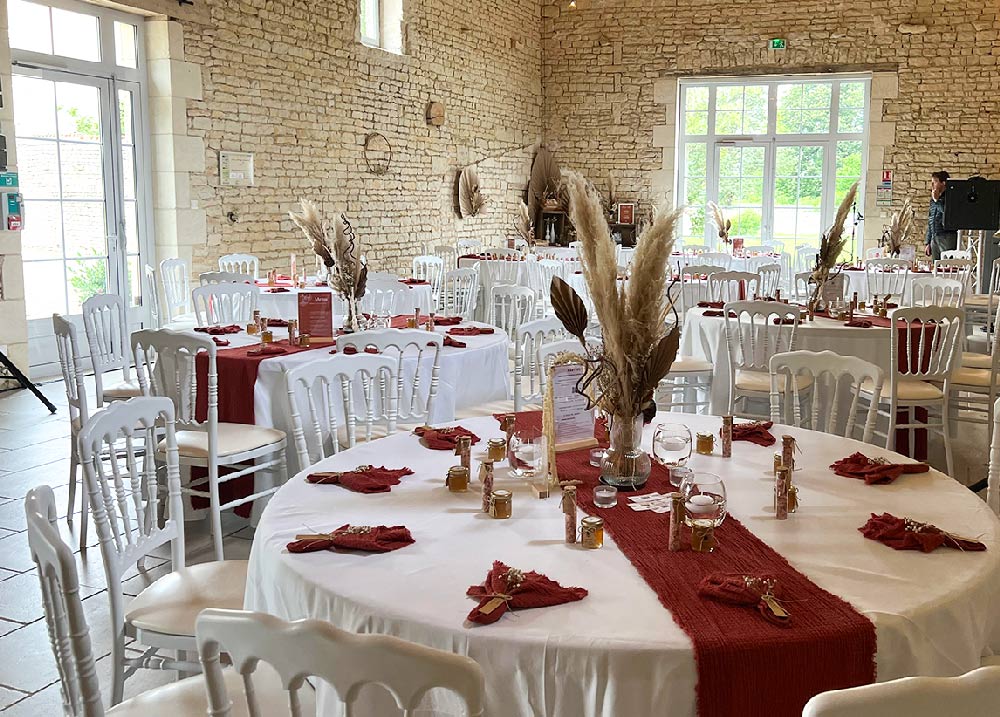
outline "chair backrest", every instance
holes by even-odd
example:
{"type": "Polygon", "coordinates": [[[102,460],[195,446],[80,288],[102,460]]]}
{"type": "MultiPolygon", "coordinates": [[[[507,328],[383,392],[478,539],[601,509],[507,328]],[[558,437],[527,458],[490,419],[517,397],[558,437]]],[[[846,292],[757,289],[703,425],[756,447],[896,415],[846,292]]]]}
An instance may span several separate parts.
{"type": "Polygon", "coordinates": [[[970,717],[989,717],[995,714],[1000,703],[1000,666],[989,666],[976,669],[957,677],[911,677],[840,690],[824,692],[811,698],[804,707],[801,717],[879,717],[904,715],[908,717],[940,717],[947,715],[970,717]]]}
{"type": "Polygon", "coordinates": [[[870,386],[865,386],[874,394],[867,406],[861,441],[870,442],[877,418],[878,408],[884,377],[883,369],[858,357],[840,355],[831,351],[814,352],[800,350],[774,354],[769,361],[771,384],[770,401],[771,417],[773,421],[846,437],[854,438],[858,409],[862,406],[860,400],[862,383],[870,380],[870,386]],[[808,420],[803,420],[800,387],[807,389],[810,409],[808,420]],[[839,408],[849,402],[846,419],[840,417],[839,408]],[[782,415],[781,397],[785,397],[785,415],[782,415]],[[799,376],[806,377],[806,381],[794,380],[799,376]],[[790,408],[791,420],[787,420],[790,408]]]}
{"type": "Polygon", "coordinates": [[[373,428],[384,423],[387,435],[395,431],[398,406],[397,385],[397,362],[393,357],[360,353],[356,355],[338,355],[298,365],[284,372],[294,443],[300,467],[308,467],[340,450],[338,428],[341,424],[346,431],[348,447],[354,447],[359,437],[359,422],[362,440],[369,441],[375,437],[373,428]],[[308,422],[304,425],[303,411],[308,422]]]}
{"type": "Polygon", "coordinates": [[[236,253],[223,255],[219,257],[218,264],[220,272],[226,272],[250,275],[253,281],[259,278],[259,260],[257,256],[248,254],[236,253]]]}
{"type": "Polygon", "coordinates": [[[415,257],[412,261],[412,278],[429,282],[431,286],[432,297],[438,297],[440,292],[442,279],[444,272],[445,265],[444,261],[441,257],[429,255],[422,255],[415,257]]]}
{"type": "Polygon", "coordinates": [[[724,305],[725,336],[730,364],[732,370],[741,369],[768,372],[772,355],[793,350],[796,330],[801,318],[801,310],[797,307],[771,301],[734,301],[724,305]],[[730,313],[735,313],[735,317],[730,317],[730,313]]]}
{"type": "Polygon", "coordinates": [[[908,303],[912,306],[941,306],[960,307],[964,305],[966,285],[963,281],[943,276],[931,276],[913,275],[910,284],[910,299],[908,303]]]}
{"type": "Polygon", "coordinates": [[[161,313],[158,282],[156,268],[146,263],[144,267],[143,301],[147,303],[153,328],[159,328],[161,320],[161,313]]]}
{"type": "Polygon", "coordinates": [[[935,261],[933,267],[933,272],[935,276],[941,276],[961,281],[970,293],[975,290],[974,283],[976,271],[976,267],[975,262],[970,259],[957,258],[955,259],[943,259],[935,261]]]}
{"type": "Polygon", "coordinates": [[[231,284],[209,284],[192,289],[192,301],[199,326],[245,325],[250,322],[257,305],[259,290],[255,285],[231,284]]]}
{"type": "Polygon", "coordinates": [[[905,269],[909,270],[912,266],[912,261],[905,259],[886,257],[868,260],[865,263],[866,266],[870,265],[886,270],[898,270],[905,269]]]}
{"type": "Polygon", "coordinates": [[[126,308],[123,299],[115,294],[96,294],[82,303],[82,314],[95,376],[97,407],[102,406],[104,402],[103,389],[103,373],[117,369],[122,369],[125,381],[129,380],[130,370],[126,308]]]}
{"type": "Polygon", "coordinates": [[[698,260],[708,265],[716,266],[728,271],[732,264],[732,255],[727,252],[704,252],[698,256],[698,260]]]}
{"type": "Polygon", "coordinates": [[[144,395],[161,396],[170,399],[173,404],[175,421],[180,429],[205,430],[209,433],[210,452],[216,443],[218,412],[218,394],[215,344],[210,336],[166,329],[135,331],[131,337],[132,349],[139,383],[144,395]],[[198,410],[198,364],[203,361],[205,368],[205,399],[202,412],[198,410]],[[199,360],[197,356],[202,352],[206,355],[199,360]]]}
{"type": "Polygon", "coordinates": [[[254,671],[262,660],[277,672],[285,690],[289,691],[289,714],[293,717],[302,715],[297,692],[304,684],[307,677],[316,677],[326,682],[345,706],[348,717],[354,713],[351,706],[366,685],[380,685],[388,691],[405,717],[414,715],[426,693],[435,688],[443,688],[455,694],[470,717],[484,715],[485,681],[481,667],[471,658],[431,648],[384,635],[361,635],[340,630],[327,621],[313,619],[287,622],[269,614],[209,608],[199,615],[196,626],[199,655],[205,671],[209,714],[218,717],[231,717],[231,699],[228,693],[219,653],[226,652],[235,670],[242,674],[251,715],[262,714],[252,687],[254,671]]]}
{"type": "Polygon", "coordinates": [[[78,574],[73,553],[60,536],[57,524],[57,512],[54,493],[49,485],[42,485],[29,491],[24,502],[27,526],[28,544],[32,560],[36,566],[40,583],[43,608],[52,650],[59,673],[64,715],[71,717],[103,717],[104,711],[85,611],[80,596],[78,574]]]}
{"type": "Polygon", "coordinates": [[[524,403],[534,403],[540,401],[544,394],[546,376],[543,370],[540,352],[543,345],[566,339],[568,335],[561,321],[555,318],[544,318],[522,323],[512,335],[514,346],[513,390],[514,410],[519,412],[524,403]]]}
{"type": "Polygon", "coordinates": [[[77,429],[89,416],[86,390],[84,382],[84,375],[77,337],[76,328],[73,323],[58,314],[52,314],[52,320],[60,366],[68,402],[71,431],[75,435],[77,429]]]}
{"type": "Polygon", "coordinates": [[[336,348],[340,354],[349,346],[356,348],[359,353],[370,347],[395,359],[397,363],[396,371],[398,410],[397,417],[399,421],[409,423],[422,420],[427,422],[432,414],[439,383],[440,352],[443,345],[443,335],[418,329],[379,329],[358,332],[336,337],[336,348]],[[425,392],[424,388],[425,377],[429,369],[431,375],[425,392]]]}
{"type": "Polygon", "coordinates": [[[679,300],[679,310],[686,310],[696,306],[699,302],[711,300],[707,276],[723,271],[720,267],[707,265],[687,265],[678,268],[678,276],[680,281],[679,300]]]}
{"type": "Polygon", "coordinates": [[[458,315],[467,320],[472,320],[476,306],[479,290],[479,272],[473,268],[460,268],[448,271],[444,276],[442,284],[442,305],[439,311],[446,315],[458,315]]]}
{"type": "Polygon", "coordinates": [[[249,284],[254,282],[254,278],[249,274],[226,271],[211,271],[199,273],[199,282],[201,286],[213,284],[235,283],[238,284],[249,284]]]}
{"type": "Polygon", "coordinates": [[[988,475],[987,502],[989,506],[996,514],[1000,515],[1000,397],[994,402],[993,415],[993,427],[989,458],[988,475]]]}
{"type": "Polygon", "coordinates": [[[547,309],[550,305],[551,282],[554,278],[563,276],[563,262],[556,260],[540,260],[527,262],[525,267],[527,280],[527,286],[535,292],[536,300],[536,314],[540,318],[548,313],[547,309]]]}
{"type": "Polygon", "coordinates": [[[774,250],[774,246],[767,244],[763,244],[759,245],[743,245],[743,252],[744,256],[751,257],[757,254],[769,254],[774,250]]]}
{"type": "Polygon", "coordinates": [[[941,260],[967,260],[965,261],[972,260],[971,251],[967,250],[945,250],[941,252],[941,260]]]}
{"type": "Polygon", "coordinates": [[[397,281],[388,282],[382,281],[370,282],[366,287],[366,292],[359,303],[362,312],[374,316],[392,316],[395,312],[396,296],[399,285],[397,281]]]}
{"type": "Polygon", "coordinates": [[[761,280],[756,273],[733,271],[723,271],[709,274],[708,279],[708,285],[709,295],[712,301],[720,301],[727,302],[738,301],[760,295],[759,285],[761,280]]]}
{"type": "Polygon", "coordinates": [[[684,254],[691,255],[699,255],[713,250],[710,246],[703,244],[692,244],[684,243],[680,248],[684,254]]]}
{"type": "MultiPolygon", "coordinates": [[[[538,355],[539,367],[543,374],[546,374],[554,359],[558,355],[566,353],[581,356],[585,356],[585,352],[578,339],[572,338],[543,344],[538,350],[538,355]]],[[[599,340],[595,338],[586,337],[588,348],[599,345],[599,340]]]]}
{"type": "Polygon", "coordinates": [[[777,263],[771,263],[759,266],[755,270],[758,277],[758,284],[757,293],[761,298],[770,297],[775,297],[777,291],[780,287],[781,275],[781,266],[777,263]]]}
{"type": "Polygon", "coordinates": [[[165,316],[165,321],[170,322],[179,316],[190,312],[190,300],[191,296],[190,281],[190,273],[186,261],[178,258],[170,258],[161,261],[159,267],[160,281],[162,282],[165,316]]]}
{"type": "Polygon", "coordinates": [[[97,412],[84,423],[78,437],[78,449],[95,526],[98,534],[114,614],[120,615],[122,592],[121,577],[127,569],[156,548],[169,543],[174,570],[184,567],[184,517],[180,485],[178,451],[174,427],[174,407],[165,397],[143,396],[113,403],[97,412]],[[162,436],[165,449],[159,456],[165,465],[166,506],[162,506],[157,471],[157,448],[162,436]]]}
{"type": "Polygon", "coordinates": [[[457,247],[453,245],[443,244],[438,244],[433,247],[431,254],[434,256],[442,259],[444,271],[448,271],[457,267],[458,254],[457,247]]]}
{"type": "Polygon", "coordinates": [[[870,299],[881,298],[887,295],[898,297],[902,297],[905,291],[909,274],[909,263],[904,261],[902,265],[896,262],[901,260],[887,259],[869,260],[865,266],[868,295],[870,299]]]}
{"type": "Polygon", "coordinates": [[[500,285],[492,288],[490,295],[490,313],[489,322],[505,331],[509,337],[513,337],[519,326],[533,318],[535,307],[535,294],[533,290],[527,287],[519,286],[500,285]]]}
{"type": "Polygon", "coordinates": [[[796,299],[801,300],[805,300],[810,296],[811,290],[810,285],[812,277],[812,271],[803,271],[795,274],[793,288],[796,299]]]}
{"type": "Polygon", "coordinates": [[[964,310],[957,308],[933,306],[894,309],[891,313],[890,356],[894,370],[890,372],[892,395],[900,378],[915,379],[927,381],[943,381],[948,379],[955,361],[960,354],[963,335],[964,310]]]}
{"type": "Polygon", "coordinates": [[[459,255],[473,254],[478,253],[482,245],[481,240],[475,239],[458,239],[456,243],[456,247],[459,255]]]}
{"type": "Polygon", "coordinates": [[[816,263],[819,252],[817,248],[813,247],[800,247],[796,249],[795,258],[795,273],[810,272],[816,270],[816,263]]]}
{"type": "Polygon", "coordinates": [[[618,247],[618,263],[620,267],[624,267],[625,269],[629,269],[634,259],[635,251],[636,251],[635,247],[618,247]]]}
{"type": "Polygon", "coordinates": [[[510,286],[518,285],[521,272],[525,262],[504,260],[483,260],[478,263],[477,267],[480,274],[480,280],[485,292],[485,298],[489,300],[489,291],[496,286],[506,285],[510,286]]]}

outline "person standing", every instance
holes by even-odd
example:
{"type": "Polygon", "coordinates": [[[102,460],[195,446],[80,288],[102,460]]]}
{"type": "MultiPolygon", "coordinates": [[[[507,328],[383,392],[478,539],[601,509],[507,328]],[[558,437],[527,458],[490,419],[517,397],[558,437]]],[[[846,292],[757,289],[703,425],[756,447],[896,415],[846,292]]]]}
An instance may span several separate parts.
{"type": "Polygon", "coordinates": [[[944,225],[945,199],[944,193],[947,179],[951,175],[946,171],[942,170],[931,173],[931,194],[925,243],[925,254],[936,260],[940,260],[942,251],[953,250],[957,248],[958,238],[957,232],[945,230],[944,225]]]}

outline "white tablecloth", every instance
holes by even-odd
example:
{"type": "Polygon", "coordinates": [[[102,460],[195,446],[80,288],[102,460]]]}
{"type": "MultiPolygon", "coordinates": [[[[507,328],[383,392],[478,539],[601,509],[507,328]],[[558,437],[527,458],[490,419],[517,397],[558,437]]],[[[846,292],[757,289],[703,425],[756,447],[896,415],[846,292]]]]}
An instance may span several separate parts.
{"type": "MultiPolygon", "coordinates": [[[[298,294],[308,292],[332,293],[328,287],[309,287],[305,289],[291,288],[286,292],[270,293],[267,287],[261,287],[257,303],[262,315],[269,318],[298,319],[298,294]]],[[[433,306],[431,287],[427,285],[410,286],[399,282],[398,288],[393,291],[392,315],[412,315],[415,309],[419,308],[422,313],[429,313],[433,306]]],[[[341,326],[346,310],[345,303],[338,297],[334,296],[335,320],[341,326]]]]}
{"type": "MultiPolygon", "coordinates": [[[[481,513],[479,493],[452,494],[444,487],[444,473],[456,457],[421,447],[413,435],[396,435],[325,459],[317,469],[342,470],[368,463],[415,470],[388,494],[360,495],[335,486],[314,486],[297,475],[276,494],[264,513],[253,542],[245,606],[291,619],[318,616],[352,632],[389,634],[474,658],[486,672],[487,714],[505,717],[551,715],[574,717],[671,715],[694,716],[696,671],[691,642],[611,539],[597,552],[563,543],[563,519],[557,498],[541,501],[499,467],[496,484],[514,490],[513,519],[498,522],[481,513]],[[464,595],[468,586],[482,582],[493,560],[542,572],[563,585],[587,587],[591,594],[579,602],[543,609],[515,611],[492,625],[469,627],[463,620],[475,603],[464,595]],[[284,547],[298,533],[328,530],[343,524],[406,525],[417,542],[403,549],[383,555],[340,553],[289,554],[284,547]]],[[[832,474],[827,465],[859,449],[873,456],[894,454],[875,447],[799,429],[774,428],[796,436],[803,451],[796,479],[802,508],[786,522],[776,521],[769,511],[773,481],[766,475],[774,449],[737,442],[732,459],[694,455],[690,467],[724,476],[730,513],[817,584],[847,600],[877,625],[879,680],[888,680],[910,674],[953,675],[978,667],[981,655],[1000,648],[996,596],[1000,590],[1000,524],[984,503],[963,487],[936,471],[904,476],[891,486],[872,486],[832,474]],[[857,530],[874,510],[924,520],[982,539],[990,549],[982,554],[942,550],[929,554],[898,552],[862,537],[857,530]]],[[[693,430],[719,430],[719,418],[661,413],[660,419],[685,421],[693,430]]],[[[501,435],[494,418],[462,422],[484,439],[501,435]]],[[[664,550],[668,539],[662,518],[649,518],[663,533],[664,550]]],[[[321,714],[337,714],[328,703],[321,714]]],[[[647,429],[644,442],[648,451],[651,431],[647,429]]]]}

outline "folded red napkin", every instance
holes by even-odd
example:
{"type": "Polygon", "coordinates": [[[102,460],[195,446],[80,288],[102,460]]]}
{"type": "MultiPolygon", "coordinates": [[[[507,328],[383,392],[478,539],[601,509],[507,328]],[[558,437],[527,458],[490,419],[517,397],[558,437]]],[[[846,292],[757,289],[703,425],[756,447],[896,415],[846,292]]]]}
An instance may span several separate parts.
{"type": "Polygon", "coordinates": [[[860,318],[856,318],[848,321],[844,323],[844,327],[866,328],[870,328],[873,326],[873,322],[871,320],[860,318]]]}
{"type": "Polygon", "coordinates": [[[773,424],[771,421],[754,421],[756,422],[734,424],[733,429],[733,441],[742,440],[751,442],[761,446],[770,446],[776,444],[776,439],[769,431],[773,424]]]}
{"type": "Polygon", "coordinates": [[[478,327],[472,326],[470,327],[458,327],[452,328],[447,331],[447,334],[461,336],[472,336],[490,334],[496,333],[494,327],[478,327]]]}
{"type": "Polygon", "coordinates": [[[285,348],[271,344],[263,344],[258,347],[247,351],[247,356],[274,355],[279,355],[284,354],[287,352],[285,348]]]}
{"type": "Polygon", "coordinates": [[[231,345],[229,339],[222,339],[217,336],[212,336],[213,340],[216,345],[222,347],[231,345]]]}
{"type": "Polygon", "coordinates": [[[473,444],[479,443],[480,438],[470,431],[460,426],[446,427],[437,429],[427,426],[422,426],[415,429],[414,433],[421,438],[425,446],[433,450],[454,450],[460,436],[471,436],[473,444]]]}
{"type": "Polygon", "coordinates": [[[290,289],[286,287],[274,287],[276,288],[271,288],[266,291],[269,293],[286,293],[290,291],[290,289]]]}
{"type": "Polygon", "coordinates": [[[483,585],[473,585],[467,591],[467,595],[479,600],[479,605],[470,612],[466,619],[474,623],[489,624],[498,621],[503,614],[511,609],[522,609],[546,607],[580,600],[588,595],[588,590],[578,587],[563,587],[545,576],[534,571],[524,572],[510,567],[499,561],[494,561],[483,585]]]}
{"type": "Polygon", "coordinates": [[[699,596],[737,605],[754,606],[767,621],[783,627],[789,627],[791,623],[791,615],[780,602],[781,595],[777,579],[770,575],[753,575],[713,573],[705,576],[698,585],[699,596]]]}
{"type": "Polygon", "coordinates": [[[269,327],[288,327],[288,321],[284,319],[269,318],[267,321],[269,327]]]}
{"type": "Polygon", "coordinates": [[[724,305],[724,301],[698,301],[698,308],[705,308],[722,309],[724,305]]]}
{"type": "Polygon", "coordinates": [[[796,319],[789,317],[774,317],[772,321],[773,325],[792,325],[796,324],[796,319]]]}
{"type": "Polygon", "coordinates": [[[887,513],[879,516],[873,513],[867,523],[858,529],[867,539],[876,540],[897,550],[919,550],[927,554],[941,545],[964,551],[985,551],[987,546],[977,540],[948,533],[933,525],[919,522],[909,518],[899,518],[887,513]]]}
{"type": "Polygon", "coordinates": [[[445,335],[443,343],[443,346],[447,347],[460,348],[464,348],[468,345],[466,343],[455,339],[449,335],[445,335]]]}
{"type": "Polygon", "coordinates": [[[851,455],[835,462],[829,466],[837,475],[865,480],[866,484],[890,484],[902,474],[923,473],[929,471],[929,466],[923,463],[901,464],[888,463],[885,459],[872,459],[859,452],[855,452],[851,455]]]}
{"type": "Polygon", "coordinates": [[[360,466],[355,470],[339,472],[320,472],[312,473],[307,476],[307,482],[315,484],[338,484],[352,491],[363,493],[380,493],[389,492],[392,486],[399,484],[402,477],[413,474],[410,468],[388,469],[384,467],[360,466]]]}
{"type": "Polygon", "coordinates": [[[407,528],[403,526],[354,526],[346,524],[330,533],[296,536],[296,540],[286,545],[290,553],[300,553],[330,550],[336,548],[381,553],[393,551],[407,546],[415,542],[407,528]]]}
{"type": "Polygon", "coordinates": [[[410,286],[419,285],[427,285],[431,283],[426,280],[421,279],[409,278],[400,279],[400,283],[410,286]]]}
{"type": "Polygon", "coordinates": [[[459,324],[463,320],[461,316],[455,316],[451,317],[434,317],[434,324],[437,326],[451,326],[459,324]]]}
{"type": "MultiPolygon", "coordinates": [[[[704,311],[702,315],[705,317],[724,317],[724,310],[716,310],[710,309],[704,311]]],[[[736,318],[737,314],[731,310],[728,314],[729,318],[736,318]]]]}
{"type": "Polygon", "coordinates": [[[227,326],[219,326],[197,327],[193,330],[197,332],[205,333],[213,336],[237,333],[244,329],[240,326],[236,325],[229,325],[227,326]]]}

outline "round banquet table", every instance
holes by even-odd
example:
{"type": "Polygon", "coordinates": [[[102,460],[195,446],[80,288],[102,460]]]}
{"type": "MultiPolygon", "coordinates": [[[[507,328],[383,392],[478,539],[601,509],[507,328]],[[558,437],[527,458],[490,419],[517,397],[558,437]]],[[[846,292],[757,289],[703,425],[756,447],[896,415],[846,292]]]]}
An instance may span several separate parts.
{"type": "MultiPolygon", "coordinates": [[[[524,484],[497,467],[496,485],[514,490],[513,518],[500,522],[481,513],[479,491],[450,494],[442,479],[455,456],[422,447],[414,435],[397,434],[324,459],[314,470],[347,470],[364,463],[415,470],[388,493],[364,495],[331,485],[309,485],[301,473],[285,484],[266,507],[252,545],[245,607],[292,619],[319,617],[351,632],[388,634],[474,658],[486,673],[487,714],[583,717],[666,714],[683,717],[695,715],[696,669],[690,640],[610,538],[598,552],[565,543],[558,497],[538,501],[524,484]],[[464,618],[476,603],[464,595],[469,586],[482,583],[493,560],[544,574],[563,585],[585,587],[590,595],[580,601],[548,608],[512,611],[495,624],[470,627],[464,618]],[[299,534],[331,530],[343,525],[406,525],[416,543],[387,554],[334,553],[289,554],[284,546],[299,534]]],[[[688,466],[724,476],[730,513],[816,584],[848,601],[876,625],[878,678],[884,681],[907,675],[956,675],[979,666],[981,655],[1000,649],[1000,635],[994,598],[1000,589],[1000,522],[980,499],[938,471],[904,476],[891,485],[873,486],[834,474],[827,465],[857,450],[906,463],[910,460],[877,447],[800,429],[775,426],[773,433],[795,435],[803,451],[796,477],[802,507],[788,521],[776,521],[770,510],[773,482],[769,475],[774,449],[737,441],[732,459],[694,454],[688,466]],[[896,550],[864,538],[857,530],[873,513],[883,511],[932,523],[983,540],[989,550],[972,554],[943,549],[927,554],[896,550]]],[[[719,417],[661,413],[657,420],[684,421],[694,431],[719,430],[719,417]]],[[[483,417],[462,422],[484,440],[501,435],[496,419],[483,417]]],[[[336,705],[320,686],[321,715],[338,714],[336,705]]],[[[450,706],[443,700],[430,706],[440,714],[450,706]]],[[[646,429],[643,446],[650,448],[651,429],[646,429]]]]}
{"type": "MultiPolygon", "coordinates": [[[[277,287],[286,291],[271,292],[274,287],[261,286],[257,304],[262,316],[270,318],[298,319],[298,294],[303,293],[332,293],[330,287],[308,287],[304,289],[289,286],[277,287]]],[[[412,315],[417,308],[423,313],[429,313],[433,307],[431,285],[409,285],[399,282],[397,288],[393,290],[393,304],[391,314],[396,315],[412,315]]],[[[335,320],[342,321],[346,311],[346,306],[339,296],[334,295],[335,320]]]]}

